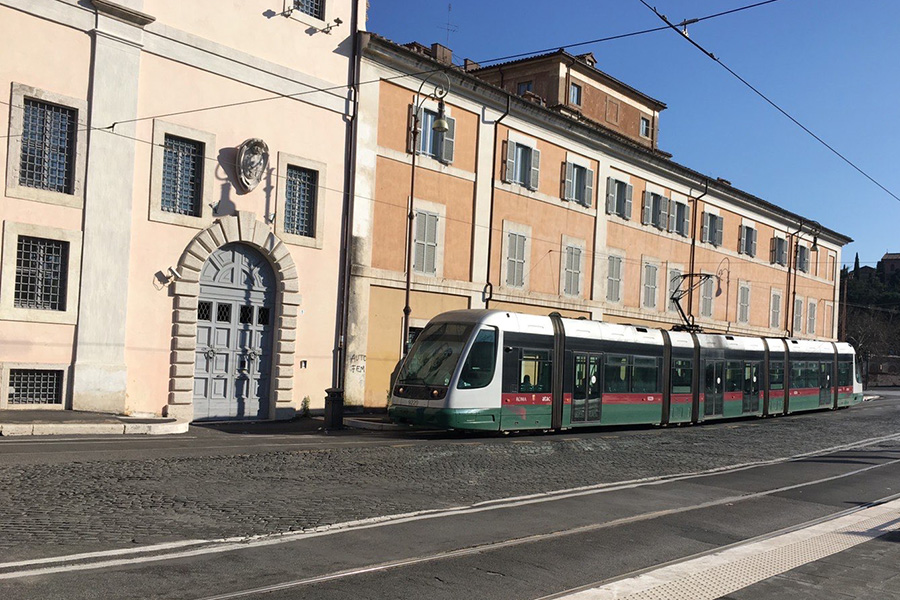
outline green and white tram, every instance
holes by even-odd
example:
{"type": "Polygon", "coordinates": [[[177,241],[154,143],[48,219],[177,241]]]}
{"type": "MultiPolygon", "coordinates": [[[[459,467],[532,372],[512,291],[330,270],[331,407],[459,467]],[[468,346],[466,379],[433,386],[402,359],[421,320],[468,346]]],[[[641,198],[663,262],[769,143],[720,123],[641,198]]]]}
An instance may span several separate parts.
{"type": "Polygon", "coordinates": [[[803,411],[842,408],[862,401],[862,386],[853,348],[847,343],[671,331],[562,317],[557,314],[539,316],[488,310],[461,310],[436,316],[422,331],[401,366],[392,390],[389,414],[392,421],[448,429],[499,430],[552,430],[603,425],[693,423],[733,417],[784,415],[803,411]]]}

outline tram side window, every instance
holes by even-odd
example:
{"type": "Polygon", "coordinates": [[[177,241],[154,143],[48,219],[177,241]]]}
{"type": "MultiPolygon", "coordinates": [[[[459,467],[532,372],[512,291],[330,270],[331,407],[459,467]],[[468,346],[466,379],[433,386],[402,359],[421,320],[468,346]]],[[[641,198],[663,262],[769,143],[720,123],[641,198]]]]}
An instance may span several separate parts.
{"type": "Polygon", "coordinates": [[[784,390],[784,367],[782,362],[770,362],[770,370],[769,374],[770,388],[772,390],[784,390]]]}
{"type": "Polygon", "coordinates": [[[852,362],[839,361],[838,366],[838,386],[844,387],[852,385],[852,362]]]}
{"type": "Polygon", "coordinates": [[[473,389],[486,387],[493,379],[495,364],[497,337],[497,331],[493,327],[479,331],[470,350],[460,375],[458,387],[462,389],[473,389]]]}
{"type": "Polygon", "coordinates": [[[658,386],[659,372],[658,359],[653,357],[643,357],[635,356],[633,364],[632,391],[636,393],[651,393],[659,391],[658,386]]]}
{"type": "Polygon", "coordinates": [[[523,350],[522,357],[520,364],[519,388],[519,392],[545,393],[551,391],[551,381],[552,373],[550,356],[550,352],[545,350],[523,350]]]}
{"type": "Polygon", "coordinates": [[[804,363],[799,361],[790,361],[791,369],[791,387],[795,389],[805,387],[805,374],[804,363]]]}
{"type": "Polygon", "coordinates": [[[671,384],[671,393],[688,394],[692,392],[692,364],[690,360],[676,360],[673,361],[671,384]]]}
{"type": "Polygon", "coordinates": [[[742,363],[737,361],[728,361],[726,364],[726,371],[725,376],[726,380],[724,392],[738,392],[742,391],[743,376],[742,371],[742,363]]]}
{"type": "Polygon", "coordinates": [[[604,369],[604,392],[609,393],[627,393],[629,388],[629,378],[628,357],[619,355],[608,355],[604,369]]]}

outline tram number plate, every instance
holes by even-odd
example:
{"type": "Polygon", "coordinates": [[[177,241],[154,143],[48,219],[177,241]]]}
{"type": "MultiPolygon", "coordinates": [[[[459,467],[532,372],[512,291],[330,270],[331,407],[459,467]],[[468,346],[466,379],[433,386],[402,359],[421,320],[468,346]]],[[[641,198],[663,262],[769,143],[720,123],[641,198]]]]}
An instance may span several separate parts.
{"type": "Polygon", "coordinates": [[[419,400],[415,399],[405,399],[404,402],[406,405],[415,407],[419,405],[419,400]]]}

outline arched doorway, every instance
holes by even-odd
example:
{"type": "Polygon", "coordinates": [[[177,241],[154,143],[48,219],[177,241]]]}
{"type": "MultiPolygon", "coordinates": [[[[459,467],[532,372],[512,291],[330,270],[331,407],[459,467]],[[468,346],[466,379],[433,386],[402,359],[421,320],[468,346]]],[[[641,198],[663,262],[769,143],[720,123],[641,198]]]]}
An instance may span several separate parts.
{"type": "Polygon", "coordinates": [[[269,419],[271,360],[276,291],[274,272],[266,258],[251,246],[241,243],[228,243],[211,253],[200,271],[193,394],[193,420],[252,419],[269,419]]]}

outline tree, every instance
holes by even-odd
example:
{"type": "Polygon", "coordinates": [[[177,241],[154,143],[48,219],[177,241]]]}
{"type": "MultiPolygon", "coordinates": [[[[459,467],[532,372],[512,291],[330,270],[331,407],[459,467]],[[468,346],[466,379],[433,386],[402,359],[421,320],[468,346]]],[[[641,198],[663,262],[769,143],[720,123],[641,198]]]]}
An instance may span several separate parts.
{"type": "Polygon", "coordinates": [[[855,254],[854,267],[854,276],[858,275],[859,270],[860,268],[860,264],[858,252],[855,254]]]}

